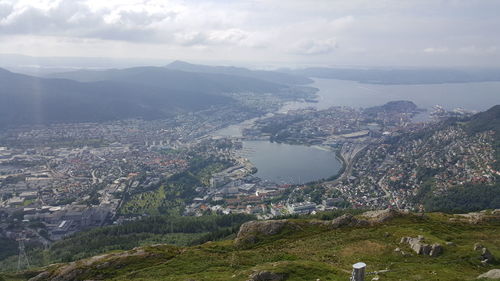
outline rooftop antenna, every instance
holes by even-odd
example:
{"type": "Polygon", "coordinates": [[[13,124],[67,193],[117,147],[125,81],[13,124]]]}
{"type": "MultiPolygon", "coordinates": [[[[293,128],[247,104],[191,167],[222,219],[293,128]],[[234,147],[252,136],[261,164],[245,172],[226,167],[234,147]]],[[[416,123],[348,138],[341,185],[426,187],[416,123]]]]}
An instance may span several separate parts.
{"type": "Polygon", "coordinates": [[[25,246],[24,241],[27,240],[24,233],[22,233],[19,238],[15,239],[18,241],[18,247],[19,251],[18,258],[17,272],[20,272],[22,268],[23,269],[31,267],[30,266],[29,260],[25,250],[25,246]]]}

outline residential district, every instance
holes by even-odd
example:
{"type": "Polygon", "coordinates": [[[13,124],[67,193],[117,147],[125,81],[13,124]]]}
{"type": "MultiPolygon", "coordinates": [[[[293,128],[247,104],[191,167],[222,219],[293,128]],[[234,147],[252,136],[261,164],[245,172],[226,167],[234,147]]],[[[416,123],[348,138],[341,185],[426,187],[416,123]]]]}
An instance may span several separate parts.
{"type": "Polygon", "coordinates": [[[220,108],[181,115],[163,120],[128,120],[100,123],[58,124],[11,128],[0,133],[0,235],[14,239],[22,236],[46,245],[78,231],[159,214],[199,216],[212,213],[247,213],[266,218],[290,214],[300,214],[345,207],[378,209],[390,206],[399,209],[419,209],[412,199],[431,181],[436,187],[435,192],[466,183],[492,183],[500,173],[492,168],[495,157],[492,132],[469,135],[459,126],[440,127],[439,120],[452,116],[465,116],[471,113],[461,110],[449,111],[437,106],[426,122],[416,122],[415,117],[425,113],[409,102],[396,102],[369,109],[357,109],[346,107],[332,107],[325,110],[308,109],[294,110],[282,114],[270,112],[269,108],[258,111],[244,111],[233,108],[220,108]],[[296,185],[271,182],[255,177],[256,167],[242,154],[242,140],[259,139],[295,144],[318,146],[332,151],[344,163],[340,174],[314,183],[296,185]],[[242,136],[221,137],[214,134],[218,129],[263,115],[247,124],[242,136]],[[419,137],[419,132],[427,132],[426,138],[419,137]]]}

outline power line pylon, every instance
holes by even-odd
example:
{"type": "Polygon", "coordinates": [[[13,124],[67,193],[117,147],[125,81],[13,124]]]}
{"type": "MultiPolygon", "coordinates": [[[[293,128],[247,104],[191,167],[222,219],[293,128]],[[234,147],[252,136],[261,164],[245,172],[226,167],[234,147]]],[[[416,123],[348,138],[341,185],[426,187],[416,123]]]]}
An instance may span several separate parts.
{"type": "Polygon", "coordinates": [[[25,246],[24,242],[26,239],[24,233],[20,235],[20,237],[16,239],[18,242],[18,247],[19,251],[18,258],[17,272],[21,271],[21,269],[29,268],[30,266],[29,260],[25,250],[25,246]]]}

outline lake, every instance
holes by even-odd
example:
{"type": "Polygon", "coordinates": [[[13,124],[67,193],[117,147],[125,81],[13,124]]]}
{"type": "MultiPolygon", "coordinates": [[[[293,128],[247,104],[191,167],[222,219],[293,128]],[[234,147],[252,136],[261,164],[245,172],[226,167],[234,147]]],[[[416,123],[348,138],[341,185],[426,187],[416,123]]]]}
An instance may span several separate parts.
{"type": "Polygon", "coordinates": [[[258,171],[255,175],[262,179],[278,183],[284,183],[301,184],[336,175],[342,167],[342,163],[338,160],[333,152],[309,146],[274,143],[267,141],[244,141],[243,146],[244,156],[247,158],[257,167],[258,171]]]}

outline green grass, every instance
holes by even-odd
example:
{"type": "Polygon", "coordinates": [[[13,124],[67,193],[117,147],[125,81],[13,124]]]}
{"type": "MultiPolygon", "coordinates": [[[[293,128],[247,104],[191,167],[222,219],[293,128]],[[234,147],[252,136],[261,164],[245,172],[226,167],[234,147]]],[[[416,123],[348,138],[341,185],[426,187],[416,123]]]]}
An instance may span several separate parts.
{"type": "Polygon", "coordinates": [[[426,217],[404,216],[375,227],[348,227],[332,230],[308,224],[306,220],[294,220],[300,227],[289,228],[274,236],[262,237],[257,244],[237,248],[231,240],[207,243],[193,247],[165,248],[147,247],[146,251],[154,253],[153,258],[118,260],[111,266],[105,267],[106,274],[95,272],[95,267],[82,276],[88,279],[103,277],[107,280],[208,280],[249,280],[248,276],[255,271],[266,270],[285,275],[287,280],[348,280],[352,264],[362,261],[368,264],[367,272],[389,269],[388,273],[380,273],[380,280],[473,280],[480,274],[494,268],[498,268],[499,264],[484,266],[480,263],[479,252],[473,251],[473,244],[478,242],[486,246],[496,257],[500,257],[500,225],[499,221],[480,224],[470,224],[462,222],[449,222],[449,215],[431,214],[426,217]],[[408,246],[399,244],[400,237],[423,235],[429,243],[441,243],[444,247],[444,253],[438,257],[418,256],[411,251],[408,246]],[[412,255],[405,256],[393,251],[397,247],[412,255]],[[448,240],[456,245],[445,245],[448,240]]]}

